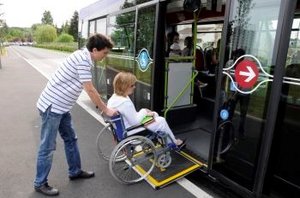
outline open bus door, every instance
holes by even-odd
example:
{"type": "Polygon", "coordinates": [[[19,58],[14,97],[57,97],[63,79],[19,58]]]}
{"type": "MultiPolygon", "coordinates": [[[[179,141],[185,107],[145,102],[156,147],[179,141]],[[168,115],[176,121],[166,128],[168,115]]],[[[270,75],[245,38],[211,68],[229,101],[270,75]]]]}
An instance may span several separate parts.
{"type": "MultiPolygon", "coordinates": [[[[193,4],[195,1],[170,1],[166,6],[165,15],[166,21],[163,25],[167,42],[166,45],[164,61],[165,69],[163,70],[165,74],[164,81],[164,92],[162,113],[168,122],[176,136],[183,139],[187,139],[187,145],[184,151],[189,155],[196,164],[202,164],[197,168],[207,173],[210,153],[211,143],[213,139],[214,127],[214,121],[215,103],[218,98],[216,94],[217,71],[219,67],[217,63],[212,64],[213,60],[211,57],[217,58],[220,47],[220,43],[223,25],[225,9],[225,5],[223,1],[216,1],[219,3],[210,6],[199,4],[193,4]],[[174,40],[174,35],[177,35],[177,41],[181,49],[182,54],[177,54],[171,51],[174,40]],[[186,40],[192,39],[193,50],[187,55],[184,53],[187,46],[186,40]],[[191,5],[184,4],[190,2],[191,5]]],[[[223,146],[219,152],[224,152],[228,149],[223,146]]],[[[224,138],[228,136],[229,133],[224,133],[224,138]]],[[[182,163],[176,167],[183,167],[182,163]]],[[[158,35],[163,32],[157,32],[158,35]]]]}

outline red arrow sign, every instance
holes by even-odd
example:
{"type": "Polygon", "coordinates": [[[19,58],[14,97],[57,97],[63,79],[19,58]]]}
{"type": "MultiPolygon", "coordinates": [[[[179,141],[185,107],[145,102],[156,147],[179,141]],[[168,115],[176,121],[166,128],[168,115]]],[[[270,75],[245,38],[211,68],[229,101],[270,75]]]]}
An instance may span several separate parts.
{"type": "Polygon", "coordinates": [[[243,60],[237,64],[235,71],[235,77],[236,81],[241,88],[251,88],[256,82],[258,78],[258,72],[259,74],[258,68],[256,62],[248,60],[243,60]]]}

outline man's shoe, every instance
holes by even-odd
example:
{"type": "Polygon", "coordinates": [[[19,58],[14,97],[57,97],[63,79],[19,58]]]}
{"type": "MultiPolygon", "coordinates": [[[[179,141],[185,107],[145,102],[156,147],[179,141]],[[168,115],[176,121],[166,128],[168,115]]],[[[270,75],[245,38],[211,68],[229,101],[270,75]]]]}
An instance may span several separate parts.
{"type": "Polygon", "coordinates": [[[95,176],[94,172],[88,171],[81,171],[80,174],[79,174],[76,176],[69,176],[70,180],[82,179],[86,179],[91,178],[95,176]]]}
{"type": "Polygon", "coordinates": [[[45,184],[39,187],[34,187],[35,191],[43,194],[49,196],[57,196],[59,193],[60,192],[56,189],[48,185],[48,183],[45,183],[45,184]]]}

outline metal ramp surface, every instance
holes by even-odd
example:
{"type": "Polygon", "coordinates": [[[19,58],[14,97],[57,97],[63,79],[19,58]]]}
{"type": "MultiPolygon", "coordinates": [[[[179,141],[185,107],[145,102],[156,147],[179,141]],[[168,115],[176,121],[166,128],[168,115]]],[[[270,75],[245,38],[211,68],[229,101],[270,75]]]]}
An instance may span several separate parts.
{"type": "MultiPolygon", "coordinates": [[[[206,165],[201,162],[191,155],[191,153],[187,151],[189,150],[186,150],[182,151],[177,151],[171,152],[172,162],[169,167],[165,168],[166,169],[155,166],[153,170],[150,175],[148,175],[145,179],[154,189],[158,189],[163,187],[181,178],[206,165]]],[[[150,166],[150,163],[144,163],[138,167],[137,166],[135,170],[140,174],[142,174],[145,172],[144,169],[148,170],[146,166],[150,166]]]]}

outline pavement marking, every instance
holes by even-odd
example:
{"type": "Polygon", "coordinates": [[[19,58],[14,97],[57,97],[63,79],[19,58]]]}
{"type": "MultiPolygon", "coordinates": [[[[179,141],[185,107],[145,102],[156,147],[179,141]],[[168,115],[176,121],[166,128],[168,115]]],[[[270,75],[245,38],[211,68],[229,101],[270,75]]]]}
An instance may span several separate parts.
{"type": "MultiPolygon", "coordinates": [[[[203,190],[187,179],[185,178],[180,178],[182,179],[176,181],[179,185],[198,198],[213,198],[213,197],[203,190]]],[[[91,115],[96,119],[103,125],[105,125],[105,123],[103,117],[99,114],[94,111],[90,106],[86,104],[89,100],[89,96],[87,95],[85,91],[83,91],[79,97],[76,103],[84,109],[91,115]]],[[[14,49],[14,51],[18,56],[24,60],[30,65],[43,75],[45,77],[46,77],[48,80],[51,75],[51,74],[45,72],[30,61],[21,55],[16,51],[14,49]]]]}
{"type": "Polygon", "coordinates": [[[181,179],[176,181],[177,183],[188,191],[196,197],[199,198],[212,198],[214,197],[208,194],[208,193],[203,190],[187,179],[185,178],[181,178],[181,179]]]}

